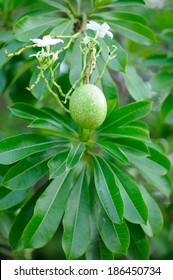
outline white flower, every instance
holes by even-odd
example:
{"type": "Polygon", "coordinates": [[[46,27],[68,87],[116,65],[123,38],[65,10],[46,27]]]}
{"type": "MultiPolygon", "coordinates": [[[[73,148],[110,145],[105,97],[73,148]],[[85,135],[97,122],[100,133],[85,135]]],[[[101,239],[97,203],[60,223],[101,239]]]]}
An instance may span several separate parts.
{"type": "Polygon", "coordinates": [[[32,41],[36,44],[37,44],[37,47],[44,47],[57,44],[59,43],[63,43],[64,41],[60,39],[52,39],[50,35],[47,35],[42,38],[44,39],[36,39],[38,38],[34,39],[29,39],[32,41]]]}
{"type": "Polygon", "coordinates": [[[110,28],[110,26],[106,23],[105,22],[101,25],[100,25],[97,23],[93,21],[91,21],[86,25],[86,29],[88,29],[96,31],[96,36],[102,38],[104,38],[105,35],[109,35],[107,36],[111,37],[112,40],[113,36],[112,32],[108,31],[110,28]]]}

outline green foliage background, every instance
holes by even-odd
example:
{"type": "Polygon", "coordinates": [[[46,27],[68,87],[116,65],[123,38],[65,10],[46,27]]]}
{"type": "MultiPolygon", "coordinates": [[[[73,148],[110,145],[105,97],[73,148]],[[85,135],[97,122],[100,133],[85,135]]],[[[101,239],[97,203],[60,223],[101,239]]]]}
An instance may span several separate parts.
{"type": "MultiPolygon", "coordinates": [[[[147,7],[144,1],[88,1],[56,1],[50,0],[24,1],[16,0],[10,1],[0,0],[0,11],[2,12],[0,36],[0,95],[1,139],[10,138],[1,144],[0,165],[1,186],[0,193],[0,239],[2,258],[62,259],[66,258],[110,259],[114,258],[141,259],[172,259],[173,251],[173,221],[172,182],[173,176],[170,165],[173,160],[173,33],[172,25],[173,19],[173,4],[167,0],[162,9],[147,7]],[[108,38],[98,40],[102,48],[101,57],[91,79],[91,83],[100,72],[107,57],[105,46],[118,46],[117,56],[114,61],[110,61],[99,86],[105,94],[108,104],[108,117],[105,122],[94,134],[98,137],[94,143],[101,152],[101,159],[96,153],[94,159],[95,177],[90,180],[90,171],[78,173],[71,192],[72,172],[64,173],[57,169],[59,160],[65,160],[69,170],[73,170],[83,154],[85,148],[82,142],[62,149],[69,139],[68,135],[76,136],[78,129],[68,116],[64,115],[48,92],[42,80],[30,94],[25,88],[34,81],[37,73],[35,60],[28,57],[33,51],[28,50],[10,59],[6,57],[4,49],[13,52],[29,43],[30,38],[37,38],[45,34],[58,35],[68,35],[80,26],[84,11],[88,20],[94,20],[101,24],[105,21],[109,24],[114,35],[113,42],[108,38]],[[51,203],[51,196],[56,190],[57,184],[62,186],[56,202],[59,206],[56,215],[49,213],[44,216],[47,221],[36,235],[32,234],[33,229],[32,224],[36,223],[41,209],[46,211],[46,204],[51,203]],[[114,191],[122,193],[117,200],[116,216],[112,210],[109,199],[109,191],[102,194],[98,187],[103,184],[103,191],[109,184],[114,181],[114,191]],[[122,198],[125,203],[124,212],[126,223],[122,218],[122,198]],[[75,231],[75,241],[71,241],[73,229],[75,231]],[[92,227],[91,238],[88,231],[91,222],[92,227]],[[78,212],[78,224],[73,225],[78,212]],[[46,224],[53,224],[47,232],[46,224]],[[36,203],[35,216],[31,217],[36,203]],[[111,158],[111,165],[107,164],[107,159],[111,158]],[[102,205],[108,205],[107,213],[102,205]],[[65,199],[69,196],[65,210],[65,199]],[[63,224],[60,222],[64,210],[63,224]],[[78,236],[78,229],[82,234],[82,238],[78,236]],[[116,183],[112,176],[116,174],[116,183]],[[79,237],[82,246],[77,243],[79,237]],[[28,247],[41,249],[23,249],[28,247]],[[27,149],[19,151],[22,146],[27,149]],[[153,141],[149,142],[149,134],[153,141]],[[49,169],[51,178],[47,176],[49,169]],[[57,231],[57,223],[61,224],[57,231]],[[137,211],[132,209],[132,203],[137,211]],[[81,222],[85,220],[85,227],[81,222]],[[110,240],[114,240],[114,247],[110,240]],[[19,149],[16,154],[15,148],[19,149]],[[92,188],[95,183],[96,189],[92,188]],[[122,186],[125,186],[125,193],[122,186]]],[[[58,74],[57,81],[66,93],[82,71],[82,60],[79,54],[79,43],[76,39],[61,61],[65,59],[68,70],[58,74]]]]}

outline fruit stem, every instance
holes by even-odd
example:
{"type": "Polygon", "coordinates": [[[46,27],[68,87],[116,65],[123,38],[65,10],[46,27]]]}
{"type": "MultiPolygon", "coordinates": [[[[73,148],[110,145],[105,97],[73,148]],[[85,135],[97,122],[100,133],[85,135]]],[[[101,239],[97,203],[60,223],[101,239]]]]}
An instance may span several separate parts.
{"type": "Polygon", "coordinates": [[[91,70],[91,67],[93,55],[93,50],[90,50],[89,60],[87,65],[86,68],[86,76],[85,74],[86,78],[86,84],[87,84],[91,83],[89,82],[89,78],[91,70]]]}
{"type": "Polygon", "coordinates": [[[81,128],[80,137],[81,141],[86,142],[89,140],[91,131],[92,130],[88,129],[81,128]]]}

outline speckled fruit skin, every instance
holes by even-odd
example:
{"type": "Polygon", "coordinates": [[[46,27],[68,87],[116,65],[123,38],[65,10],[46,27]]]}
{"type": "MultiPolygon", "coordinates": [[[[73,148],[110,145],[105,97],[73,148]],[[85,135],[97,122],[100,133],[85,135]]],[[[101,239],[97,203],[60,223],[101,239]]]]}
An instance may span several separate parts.
{"type": "Polygon", "coordinates": [[[74,121],[81,127],[87,129],[93,129],[98,127],[102,124],[105,119],[107,111],[107,105],[105,97],[102,91],[97,87],[93,85],[89,84],[85,84],[85,85],[80,86],[76,89],[75,90],[71,96],[69,106],[71,116],[74,121]]]}

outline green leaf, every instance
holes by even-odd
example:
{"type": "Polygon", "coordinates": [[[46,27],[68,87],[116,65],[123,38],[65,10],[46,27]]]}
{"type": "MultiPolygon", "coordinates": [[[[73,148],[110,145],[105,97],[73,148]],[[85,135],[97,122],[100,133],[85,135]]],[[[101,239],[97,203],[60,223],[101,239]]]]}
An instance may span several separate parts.
{"type": "Polygon", "coordinates": [[[112,29],[129,39],[140,44],[147,45],[149,45],[155,41],[155,37],[153,32],[146,26],[142,24],[137,22],[133,22],[128,20],[118,20],[114,21],[110,20],[109,22],[112,29]]]}
{"type": "Polygon", "coordinates": [[[73,183],[72,176],[72,172],[66,172],[59,176],[54,179],[40,197],[37,201],[34,211],[34,214],[32,218],[25,229],[22,236],[25,248],[38,248],[43,246],[51,239],[55,232],[58,227],[63,215],[66,205],[70,190],[73,183]]]}
{"type": "Polygon", "coordinates": [[[71,34],[73,30],[74,24],[74,20],[66,20],[66,21],[59,24],[54,28],[52,30],[50,34],[52,36],[59,36],[66,35],[66,36],[71,34]]]}
{"type": "Polygon", "coordinates": [[[57,146],[62,142],[56,138],[48,138],[41,135],[33,134],[22,134],[16,136],[10,137],[1,141],[0,142],[0,163],[5,164],[11,164],[32,154],[40,152],[57,146]]]}
{"type": "Polygon", "coordinates": [[[126,151],[126,155],[127,154],[130,161],[140,172],[143,176],[145,180],[147,180],[149,184],[151,184],[157,188],[164,194],[168,197],[169,197],[172,191],[172,186],[171,182],[167,176],[161,176],[166,173],[165,172],[165,171],[162,166],[161,166],[147,158],[140,158],[126,151]]]}
{"type": "Polygon", "coordinates": [[[119,137],[113,139],[114,141],[115,142],[121,146],[123,146],[128,147],[129,151],[130,149],[132,153],[137,155],[141,157],[145,157],[149,155],[148,147],[147,147],[143,141],[130,137],[121,137],[117,138],[119,137]]]}
{"type": "Polygon", "coordinates": [[[9,189],[15,190],[19,190],[26,189],[34,185],[38,181],[48,172],[48,168],[47,163],[48,159],[43,158],[42,154],[35,154],[22,160],[14,166],[9,169],[7,173],[4,177],[1,183],[1,184],[9,189]]]}
{"type": "Polygon", "coordinates": [[[30,39],[33,39],[38,37],[43,34],[44,30],[45,31],[52,26],[58,25],[60,23],[64,21],[64,19],[55,17],[39,16],[32,16],[32,17],[27,15],[21,19],[15,24],[13,32],[13,37],[18,40],[24,42],[30,42],[30,39]]]}
{"type": "Polygon", "coordinates": [[[103,132],[100,132],[99,135],[102,135],[104,137],[109,137],[113,138],[122,137],[130,137],[141,140],[148,140],[149,138],[149,132],[142,128],[137,126],[133,126],[133,124],[126,126],[117,128],[112,126],[111,128],[109,127],[103,130],[103,132]]]}
{"type": "Polygon", "coordinates": [[[100,131],[101,131],[109,127],[111,130],[112,128],[113,127],[119,127],[127,124],[133,121],[135,121],[147,115],[151,110],[151,102],[147,101],[138,101],[140,102],[135,102],[121,107],[112,112],[108,118],[105,121],[99,130],[100,131]]]}
{"type": "Polygon", "coordinates": [[[117,160],[124,164],[129,164],[128,158],[126,156],[116,144],[108,141],[97,141],[96,144],[98,145],[107,153],[112,157],[117,160]]]}
{"type": "Polygon", "coordinates": [[[71,85],[73,85],[77,79],[78,80],[80,78],[82,70],[82,53],[80,49],[80,45],[81,37],[78,37],[75,41],[73,47],[70,58],[70,63],[71,67],[70,68],[70,72],[69,77],[71,85]]]}
{"type": "Polygon", "coordinates": [[[112,167],[115,175],[118,179],[121,184],[118,184],[123,200],[124,206],[124,217],[129,221],[133,223],[139,223],[139,224],[147,222],[148,214],[147,208],[139,188],[135,181],[126,173],[113,164],[112,167]]]}
{"type": "Polygon", "coordinates": [[[68,132],[62,127],[62,126],[52,119],[34,119],[28,126],[28,127],[33,128],[49,131],[49,135],[51,131],[52,133],[52,135],[58,135],[64,138],[67,138],[71,136],[68,134],[64,134],[68,132]]]}
{"type": "Polygon", "coordinates": [[[84,143],[80,142],[78,143],[76,143],[72,144],[71,149],[67,157],[66,163],[66,167],[67,169],[71,169],[75,167],[79,161],[83,154],[86,148],[84,143]]]}
{"type": "Polygon", "coordinates": [[[162,92],[169,91],[173,88],[173,78],[172,73],[166,72],[167,71],[163,71],[158,73],[157,73],[151,78],[150,82],[153,90],[156,91],[162,92]]]}
{"type": "Polygon", "coordinates": [[[65,213],[63,220],[64,232],[62,240],[62,245],[68,259],[76,259],[83,255],[86,251],[90,241],[90,207],[89,190],[85,173],[84,170],[77,179],[70,194],[67,205],[65,213]]]}
{"type": "Polygon", "coordinates": [[[108,165],[103,159],[99,158],[94,158],[94,177],[96,190],[98,194],[100,200],[103,206],[103,207],[111,220],[113,222],[118,224],[122,222],[123,216],[123,203],[119,190],[118,186],[116,184],[113,172],[112,171],[108,165]]]}
{"type": "Polygon", "coordinates": [[[139,225],[131,224],[133,223],[128,223],[128,227],[131,235],[129,251],[128,252],[129,258],[135,260],[148,260],[149,258],[149,244],[147,239],[143,231],[139,225]]]}
{"type": "MultiPolygon", "coordinates": [[[[39,82],[35,85],[31,92],[34,97],[40,101],[47,97],[49,93],[44,80],[41,78],[39,82]]],[[[37,79],[39,74],[40,74],[40,69],[35,69],[35,70],[32,75],[30,79],[29,86],[30,87],[35,83],[37,79]]],[[[47,80],[50,82],[51,74],[49,69],[46,69],[45,73],[44,74],[47,80]]]]}
{"type": "Polygon", "coordinates": [[[164,101],[161,108],[161,115],[164,121],[165,122],[171,125],[172,125],[173,115],[173,105],[172,107],[173,101],[173,92],[169,94],[164,101]]]}
{"type": "Polygon", "coordinates": [[[28,190],[23,190],[15,191],[9,190],[3,187],[0,187],[0,210],[4,210],[12,207],[22,202],[28,193],[28,190]]]}
{"type": "Polygon", "coordinates": [[[167,156],[165,155],[152,147],[148,146],[150,147],[148,147],[150,155],[148,158],[155,162],[161,166],[165,169],[165,173],[168,172],[166,171],[171,169],[171,163],[167,156]]]}
{"type": "Polygon", "coordinates": [[[49,170],[50,172],[50,179],[51,179],[55,178],[63,173],[67,170],[66,163],[67,157],[69,152],[67,151],[69,150],[63,150],[61,151],[52,158],[48,163],[49,170]]]}
{"type": "Polygon", "coordinates": [[[147,207],[148,209],[148,217],[147,224],[141,225],[142,228],[147,235],[151,237],[154,237],[160,233],[162,229],[163,225],[163,219],[162,214],[156,202],[150,195],[143,186],[139,186],[141,191],[147,207]]]}
{"type": "Polygon", "coordinates": [[[125,83],[130,95],[131,95],[134,100],[139,101],[146,99],[150,99],[152,96],[151,91],[147,85],[137,73],[134,67],[133,67],[129,65],[125,67],[127,68],[126,69],[124,75],[125,83]]]}
{"type": "Polygon", "coordinates": [[[98,228],[103,241],[108,249],[112,252],[116,254],[125,254],[127,251],[129,245],[130,239],[128,229],[125,222],[124,221],[119,225],[112,222],[107,215],[98,199],[97,198],[96,207],[95,205],[96,211],[96,213],[98,228]]]}
{"type": "Polygon", "coordinates": [[[22,242],[21,237],[26,226],[32,217],[34,212],[34,208],[37,200],[46,188],[46,185],[42,187],[35,193],[34,194],[21,209],[19,213],[16,217],[10,231],[9,236],[9,240],[13,250],[18,250],[20,251],[24,249],[23,243],[22,242]]]}

